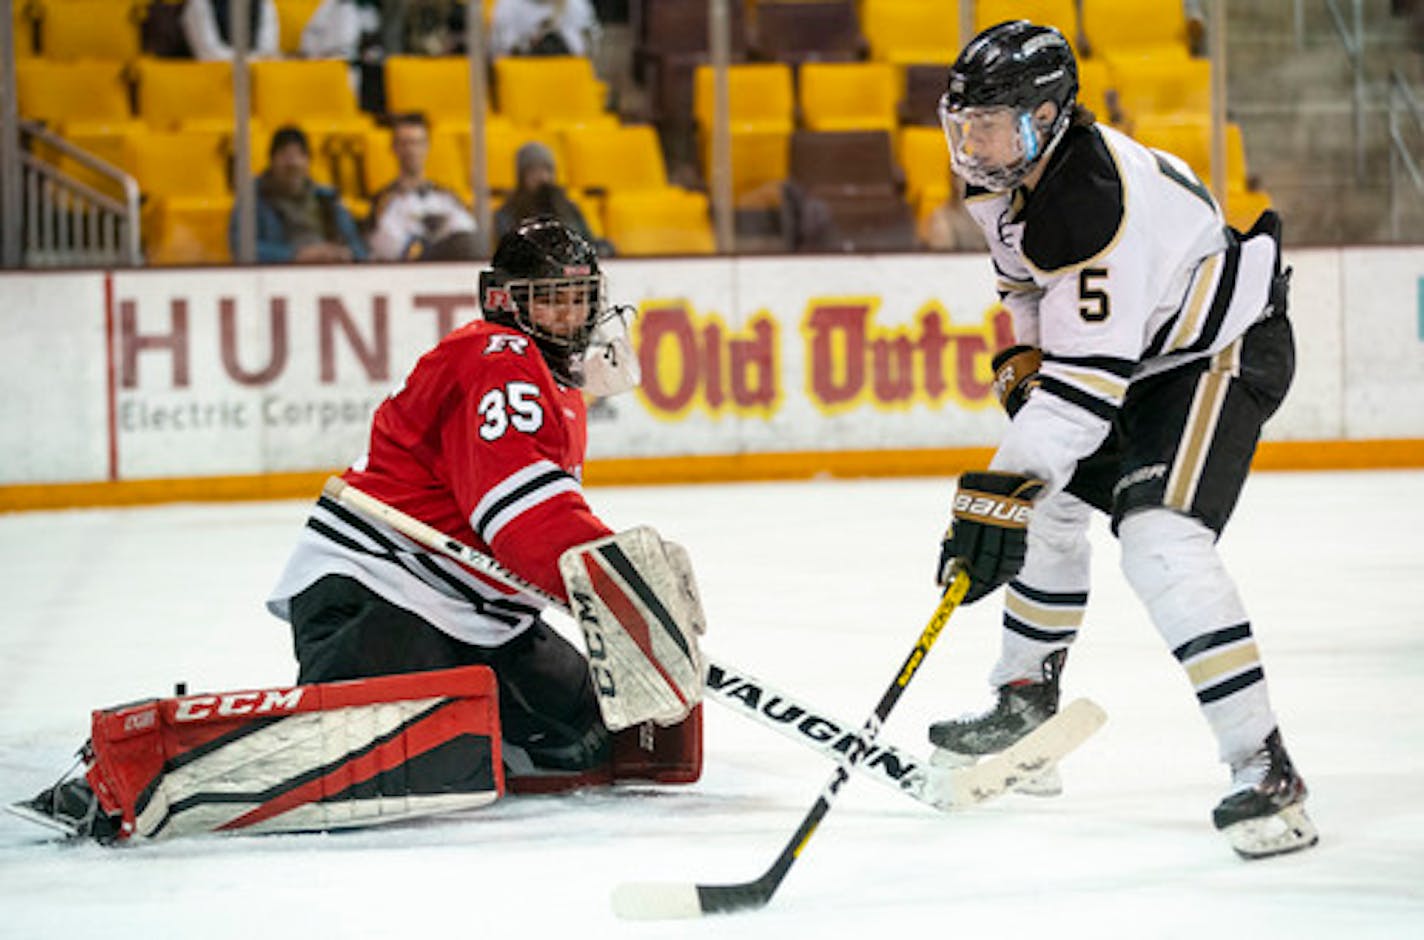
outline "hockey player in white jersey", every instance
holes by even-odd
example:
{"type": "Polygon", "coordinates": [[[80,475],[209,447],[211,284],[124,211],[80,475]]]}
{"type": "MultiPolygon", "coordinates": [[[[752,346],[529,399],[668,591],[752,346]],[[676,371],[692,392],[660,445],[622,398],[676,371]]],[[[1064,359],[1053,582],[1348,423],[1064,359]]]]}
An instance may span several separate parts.
{"type": "Polygon", "coordinates": [[[1279,406],[1293,377],[1294,345],[1286,305],[1289,271],[1280,269],[1279,219],[1269,211],[1244,235],[1228,228],[1215,201],[1184,162],[1098,124],[1077,101],[1077,70],[1072,50],[1057,30],[1015,20],[976,35],[951,67],[940,111],[955,172],[967,182],[966,205],[987,238],[1001,298],[1013,316],[1017,345],[995,356],[996,386],[1012,420],[986,472],[963,474],[937,571],[942,584],[957,561],[972,575],[968,603],[1007,583],[1002,653],[990,676],[998,701],[987,713],[933,724],[929,733],[940,760],[966,762],[1009,745],[1056,712],[1061,671],[1084,614],[1089,588],[1088,522],[1094,509],[1110,514],[1124,573],[1188,678],[1232,776],[1230,790],[1215,808],[1213,822],[1243,857],[1262,857],[1313,846],[1318,836],[1303,807],[1307,789],[1283,746],[1247,613],[1215,547],[1240,494],[1263,424],[1279,406]]]}

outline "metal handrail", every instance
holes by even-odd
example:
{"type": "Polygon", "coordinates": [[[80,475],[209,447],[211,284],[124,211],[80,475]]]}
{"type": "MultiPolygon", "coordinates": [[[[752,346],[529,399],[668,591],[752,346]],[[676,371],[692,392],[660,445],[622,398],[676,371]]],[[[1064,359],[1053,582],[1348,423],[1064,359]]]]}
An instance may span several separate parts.
{"type": "Polygon", "coordinates": [[[135,178],[34,122],[22,120],[18,123],[22,138],[39,142],[111,183],[124,194],[118,199],[69,176],[50,163],[35,156],[30,148],[23,148],[21,156],[25,214],[24,237],[24,265],[39,267],[118,264],[138,267],[142,262],[140,235],[140,189],[135,178]]]}
{"type": "Polygon", "coordinates": [[[1354,126],[1354,145],[1355,155],[1354,166],[1356,183],[1364,183],[1366,178],[1365,131],[1366,93],[1364,71],[1364,48],[1365,42],[1363,0],[1352,0],[1351,23],[1348,27],[1336,0],[1325,0],[1326,8],[1347,55],[1352,75],[1352,114],[1354,126]]]}
{"type": "Polygon", "coordinates": [[[1400,71],[1396,69],[1391,71],[1389,78],[1388,111],[1388,131],[1390,146],[1390,193],[1392,237],[1397,240],[1401,237],[1400,224],[1400,202],[1398,194],[1399,167],[1403,168],[1418,195],[1424,198],[1424,171],[1415,157],[1415,151],[1407,143],[1404,136],[1403,117],[1413,118],[1415,132],[1424,136],[1424,106],[1400,71]]]}

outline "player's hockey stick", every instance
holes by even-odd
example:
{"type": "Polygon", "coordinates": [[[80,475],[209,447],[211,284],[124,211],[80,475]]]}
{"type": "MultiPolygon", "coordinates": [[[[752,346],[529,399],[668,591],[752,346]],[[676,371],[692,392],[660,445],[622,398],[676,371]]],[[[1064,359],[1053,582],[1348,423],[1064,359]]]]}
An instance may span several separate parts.
{"type": "MultiPolygon", "coordinates": [[[[950,768],[935,766],[884,742],[873,743],[853,769],[859,774],[941,811],[965,808],[993,798],[1054,765],[1088,739],[1107,720],[1102,708],[1087,698],[1079,698],[1060,709],[1057,714],[1010,747],[971,766],[950,768]]],[[[745,672],[709,659],[704,696],[836,761],[861,739],[848,723],[795,700],[745,672]]]]}
{"type": "MultiPolygon", "coordinates": [[[[1007,750],[967,768],[939,768],[887,743],[870,744],[853,769],[934,809],[947,810],[985,801],[1059,760],[1089,737],[1101,724],[1101,710],[1084,700],[1074,703],[1007,750]]],[[[705,696],[736,712],[836,761],[862,742],[851,726],[728,664],[709,657],[705,696]]],[[[468,566],[495,581],[540,598],[567,611],[567,606],[558,598],[525,581],[488,556],[335,477],[331,477],[323,487],[323,495],[369,517],[380,520],[411,539],[468,566]]]]}
{"type": "Polygon", "coordinates": [[[713,885],[660,882],[625,883],[614,890],[613,907],[617,915],[631,919],[691,918],[707,914],[759,909],[767,904],[831,807],[832,802],[880,731],[883,724],[922,663],[970,586],[969,574],[957,567],[931,618],[859,733],[863,746],[851,748],[838,765],[795,832],[766,871],[756,879],[744,883],[713,885]]]}

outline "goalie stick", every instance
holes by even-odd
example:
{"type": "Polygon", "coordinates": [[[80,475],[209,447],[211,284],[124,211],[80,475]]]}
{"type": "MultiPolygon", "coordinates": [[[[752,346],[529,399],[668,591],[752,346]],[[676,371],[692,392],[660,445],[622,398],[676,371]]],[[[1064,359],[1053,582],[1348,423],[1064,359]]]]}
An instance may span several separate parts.
{"type": "Polygon", "coordinates": [[[850,776],[850,772],[874,742],[882,726],[970,587],[970,577],[956,562],[950,582],[931,617],[898,672],[860,730],[861,746],[851,748],[839,763],[793,835],[766,871],[749,882],[709,885],[666,882],[636,882],[619,885],[613,895],[613,911],[623,918],[640,920],[690,918],[707,914],[759,909],[766,906],[832,806],[832,802],[850,776]]]}
{"type": "MultiPolygon", "coordinates": [[[[1101,725],[1101,710],[1090,702],[1073,703],[1009,749],[967,768],[940,768],[886,743],[866,744],[847,724],[728,664],[707,655],[706,696],[736,712],[836,761],[859,744],[867,749],[853,770],[935,809],[948,810],[979,803],[1003,792],[1037,768],[1040,772],[1077,747],[1101,725]]],[[[333,476],[323,487],[324,496],[386,524],[417,542],[466,565],[496,581],[542,599],[568,612],[565,602],[526,581],[486,555],[333,476]]]]}

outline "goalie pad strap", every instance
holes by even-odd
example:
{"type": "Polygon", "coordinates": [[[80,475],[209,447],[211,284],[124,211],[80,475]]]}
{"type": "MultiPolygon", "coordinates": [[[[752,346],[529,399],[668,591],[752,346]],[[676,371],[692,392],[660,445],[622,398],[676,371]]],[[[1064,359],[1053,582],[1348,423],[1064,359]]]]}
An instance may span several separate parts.
{"type": "Polygon", "coordinates": [[[365,826],[484,805],[497,799],[504,791],[495,676],[486,666],[276,689],[184,696],[94,712],[92,733],[93,761],[87,776],[106,811],[121,816],[121,838],[155,839],[221,830],[302,831],[365,826]]]}

